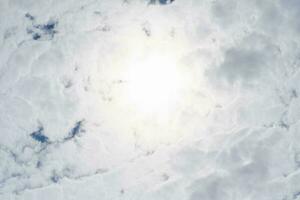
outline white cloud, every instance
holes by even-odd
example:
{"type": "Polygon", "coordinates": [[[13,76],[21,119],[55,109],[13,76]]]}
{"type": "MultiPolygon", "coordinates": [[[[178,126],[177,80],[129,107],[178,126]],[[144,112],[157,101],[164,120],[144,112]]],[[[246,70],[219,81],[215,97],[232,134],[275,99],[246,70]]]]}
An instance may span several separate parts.
{"type": "Polygon", "coordinates": [[[189,199],[283,199],[290,200],[299,198],[300,187],[299,180],[299,107],[299,25],[300,4],[297,0],[279,1],[240,1],[178,0],[166,5],[149,5],[147,1],[140,0],[70,1],[14,1],[2,0],[0,4],[1,31],[0,46],[0,199],[36,199],[40,198],[71,199],[189,199]],[[146,78],[128,78],[129,65],[149,67],[161,61],[165,64],[141,74],[146,78]],[[165,87],[171,87],[179,74],[183,84],[176,85],[176,95],[164,96],[165,87]],[[136,102],[130,104],[129,89],[141,91],[144,96],[133,97],[136,102]],[[163,101],[162,106],[176,97],[171,110],[157,106],[163,101]],[[159,69],[165,65],[177,72],[171,73],[159,69]],[[137,62],[143,58],[154,58],[155,62],[137,62]],[[139,82],[151,92],[143,91],[137,82],[139,82]],[[135,83],[134,87],[128,87],[127,80],[135,83]],[[145,104],[150,107],[143,109],[136,109],[145,104]],[[151,106],[152,98],[156,99],[155,106],[151,106]],[[159,72],[164,72],[164,76],[155,76],[159,72]],[[151,112],[142,111],[150,108],[151,112]]]}

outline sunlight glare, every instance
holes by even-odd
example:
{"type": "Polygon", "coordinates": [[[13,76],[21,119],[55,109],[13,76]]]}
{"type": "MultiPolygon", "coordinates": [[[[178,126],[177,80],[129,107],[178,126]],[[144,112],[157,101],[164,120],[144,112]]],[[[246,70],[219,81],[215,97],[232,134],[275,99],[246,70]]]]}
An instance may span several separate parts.
{"type": "Polygon", "coordinates": [[[128,81],[129,89],[128,93],[130,100],[135,107],[139,110],[148,113],[162,112],[166,112],[171,109],[175,106],[179,96],[180,78],[176,63],[170,58],[161,56],[152,56],[140,61],[135,61],[130,67],[128,75],[128,81]]]}

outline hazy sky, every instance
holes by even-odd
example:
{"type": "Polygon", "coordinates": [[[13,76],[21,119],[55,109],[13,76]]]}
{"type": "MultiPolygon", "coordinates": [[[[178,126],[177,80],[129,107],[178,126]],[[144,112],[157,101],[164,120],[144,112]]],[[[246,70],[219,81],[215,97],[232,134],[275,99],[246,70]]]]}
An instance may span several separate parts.
{"type": "Polygon", "coordinates": [[[300,0],[178,0],[174,1],[116,0],[44,0],[0,0],[0,200],[33,200],[37,199],[74,200],[250,200],[300,200],[300,102],[299,98],[300,86],[300,0]]]}

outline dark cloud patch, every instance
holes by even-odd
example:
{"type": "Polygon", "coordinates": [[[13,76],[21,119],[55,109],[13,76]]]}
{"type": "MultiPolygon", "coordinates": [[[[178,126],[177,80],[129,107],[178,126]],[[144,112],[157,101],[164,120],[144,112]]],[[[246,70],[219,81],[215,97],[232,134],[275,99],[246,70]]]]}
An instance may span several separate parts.
{"type": "Polygon", "coordinates": [[[218,24],[223,27],[231,26],[235,23],[234,22],[238,20],[237,16],[236,18],[237,12],[237,2],[235,1],[230,0],[228,1],[214,1],[211,8],[213,19],[215,19],[218,24]]]}
{"type": "Polygon", "coordinates": [[[214,69],[208,70],[209,77],[213,77],[213,81],[225,80],[229,83],[232,84],[238,81],[239,82],[245,85],[251,84],[253,82],[267,74],[268,70],[273,63],[276,59],[276,56],[279,52],[277,46],[273,44],[265,37],[257,34],[253,34],[246,38],[241,42],[229,48],[224,51],[224,60],[217,66],[214,69]]]}
{"type": "Polygon", "coordinates": [[[225,52],[225,61],[220,65],[220,69],[219,73],[225,75],[228,80],[232,82],[238,79],[251,79],[260,74],[261,70],[262,67],[266,64],[264,58],[259,51],[239,48],[231,48],[225,52]]]}

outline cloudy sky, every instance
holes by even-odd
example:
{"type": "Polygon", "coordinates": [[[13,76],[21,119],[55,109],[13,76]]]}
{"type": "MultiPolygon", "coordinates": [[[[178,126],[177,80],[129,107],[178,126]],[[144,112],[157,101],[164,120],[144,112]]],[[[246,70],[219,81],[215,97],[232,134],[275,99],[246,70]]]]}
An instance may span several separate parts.
{"type": "Polygon", "coordinates": [[[7,200],[235,200],[300,200],[300,1],[294,0],[140,0],[0,0],[0,200],[7,200]]]}

